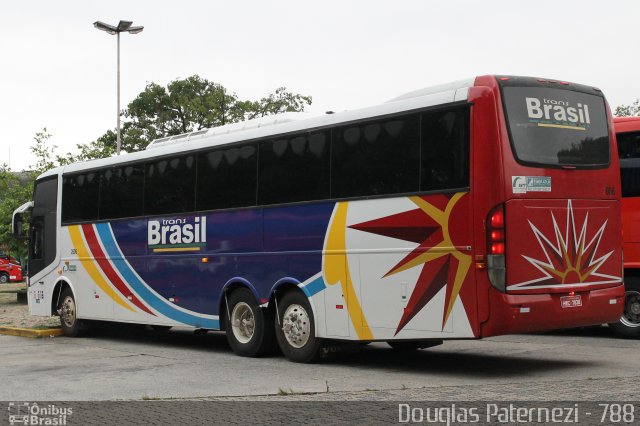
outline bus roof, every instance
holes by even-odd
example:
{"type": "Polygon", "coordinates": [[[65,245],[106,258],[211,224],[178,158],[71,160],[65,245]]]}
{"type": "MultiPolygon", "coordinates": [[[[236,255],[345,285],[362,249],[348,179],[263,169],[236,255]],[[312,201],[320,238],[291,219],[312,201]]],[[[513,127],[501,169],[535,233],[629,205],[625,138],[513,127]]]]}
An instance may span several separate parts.
{"type": "Polygon", "coordinates": [[[306,113],[285,113],[189,133],[153,141],[148,149],[132,153],[124,153],[118,156],[81,162],[55,168],[40,175],[38,179],[54,175],[101,168],[113,165],[124,164],[184,152],[189,152],[232,143],[257,139],[304,130],[310,130],[387,114],[399,113],[437,105],[467,101],[468,89],[474,85],[475,78],[472,78],[410,92],[379,105],[353,110],[317,115],[306,113]]]}
{"type": "Polygon", "coordinates": [[[614,117],[615,129],[617,133],[622,133],[634,131],[640,131],[640,116],[633,116],[629,117],[614,117]]]}

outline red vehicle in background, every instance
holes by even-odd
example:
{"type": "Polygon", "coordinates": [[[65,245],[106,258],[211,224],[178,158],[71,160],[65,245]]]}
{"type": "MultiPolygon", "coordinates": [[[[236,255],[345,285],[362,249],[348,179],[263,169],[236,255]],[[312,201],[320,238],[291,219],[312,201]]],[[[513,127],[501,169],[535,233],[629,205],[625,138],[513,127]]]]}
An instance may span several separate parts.
{"type": "Polygon", "coordinates": [[[11,256],[7,255],[0,255],[0,284],[12,282],[18,282],[23,280],[22,272],[22,268],[20,264],[16,259],[11,256]]]}
{"type": "Polygon", "coordinates": [[[614,119],[620,162],[621,176],[623,236],[624,270],[624,276],[626,299],[624,312],[619,322],[610,326],[619,334],[626,337],[640,337],[640,117],[620,117],[614,119]]]}

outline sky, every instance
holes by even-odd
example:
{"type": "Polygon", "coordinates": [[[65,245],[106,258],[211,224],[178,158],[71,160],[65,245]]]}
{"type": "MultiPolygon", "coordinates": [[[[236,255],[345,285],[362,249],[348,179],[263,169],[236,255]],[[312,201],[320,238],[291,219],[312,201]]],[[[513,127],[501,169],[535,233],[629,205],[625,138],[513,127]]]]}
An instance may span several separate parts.
{"type": "Polygon", "coordinates": [[[117,37],[95,29],[92,23],[99,20],[115,26],[121,18],[145,27],[141,34],[121,34],[121,108],[125,108],[151,81],[165,86],[170,81],[197,75],[220,84],[243,99],[256,100],[283,86],[294,92],[313,96],[313,103],[307,110],[313,113],[348,110],[378,104],[412,90],[484,74],[520,75],[551,78],[596,86],[604,92],[612,108],[640,99],[640,55],[638,51],[640,0],[554,0],[521,1],[479,0],[321,0],[148,1],[25,0],[3,3],[0,42],[0,164],[7,163],[14,170],[22,170],[36,163],[29,149],[36,133],[46,127],[59,154],[76,151],[76,144],[89,143],[116,126],[117,103],[116,92],[117,37]]]}

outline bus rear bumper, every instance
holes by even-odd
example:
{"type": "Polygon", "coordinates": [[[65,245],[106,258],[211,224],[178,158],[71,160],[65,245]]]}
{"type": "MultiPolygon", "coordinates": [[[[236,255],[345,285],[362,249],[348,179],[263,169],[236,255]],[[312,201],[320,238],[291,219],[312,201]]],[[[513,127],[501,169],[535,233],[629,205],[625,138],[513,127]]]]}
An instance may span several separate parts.
{"type": "Polygon", "coordinates": [[[568,294],[504,294],[491,289],[489,301],[490,305],[490,313],[488,321],[481,325],[480,337],[539,331],[595,325],[616,322],[620,319],[624,308],[624,285],[609,288],[574,293],[580,297],[581,307],[574,303],[561,303],[568,294]]]}

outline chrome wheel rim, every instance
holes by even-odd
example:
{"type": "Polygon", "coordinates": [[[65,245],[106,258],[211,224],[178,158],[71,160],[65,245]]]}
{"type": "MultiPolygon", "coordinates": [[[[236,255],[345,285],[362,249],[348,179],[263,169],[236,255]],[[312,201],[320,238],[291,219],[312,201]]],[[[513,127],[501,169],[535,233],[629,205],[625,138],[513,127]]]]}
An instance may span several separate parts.
{"type": "Polygon", "coordinates": [[[62,303],[62,307],[60,316],[62,321],[66,327],[70,328],[73,327],[76,321],[76,309],[74,299],[70,296],[66,296],[62,303]]]}
{"type": "Polygon", "coordinates": [[[254,334],[255,330],[255,319],[254,314],[250,306],[244,302],[239,302],[234,307],[231,315],[232,331],[234,336],[240,343],[244,344],[250,341],[254,334]]]}
{"type": "Polygon", "coordinates": [[[282,330],[287,341],[293,348],[302,348],[309,340],[311,330],[310,325],[310,319],[306,310],[301,305],[293,304],[287,307],[284,314],[282,322],[282,330]]]}
{"type": "Polygon", "coordinates": [[[620,322],[626,326],[634,328],[640,327],[640,292],[636,291],[625,291],[625,309],[621,318],[620,322]]]}

